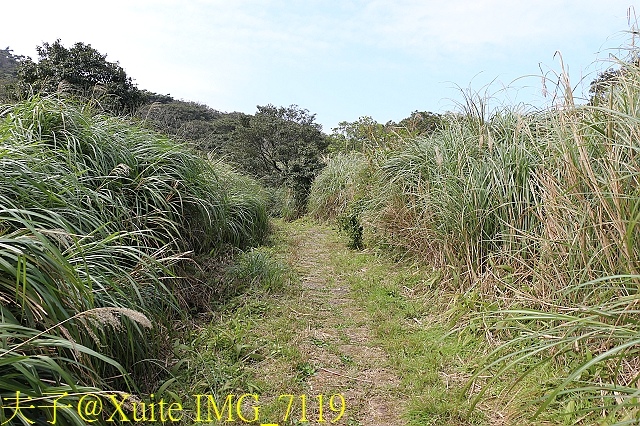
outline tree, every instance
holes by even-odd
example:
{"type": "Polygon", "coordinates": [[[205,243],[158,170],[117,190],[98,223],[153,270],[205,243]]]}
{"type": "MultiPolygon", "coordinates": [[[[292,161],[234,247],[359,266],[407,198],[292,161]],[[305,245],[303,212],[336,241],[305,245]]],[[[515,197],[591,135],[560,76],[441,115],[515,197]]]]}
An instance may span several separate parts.
{"type": "Polygon", "coordinates": [[[33,62],[30,57],[21,62],[18,71],[19,88],[22,93],[27,94],[32,91],[51,93],[59,91],[61,85],[67,85],[82,96],[93,98],[98,94],[102,104],[105,109],[116,113],[133,111],[140,103],[142,99],[142,95],[133,82],[126,74],[123,68],[116,62],[108,62],[105,55],[92,48],[89,44],[77,43],[70,49],[65,48],[58,39],[52,44],[46,43],[36,48],[39,56],[38,62],[33,62]]]}
{"type": "Polygon", "coordinates": [[[590,103],[592,105],[598,105],[602,103],[612,91],[622,83],[626,77],[628,73],[636,74],[640,66],[640,57],[635,56],[625,61],[621,61],[618,69],[610,68],[598,74],[598,75],[590,84],[589,94],[591,94],[590,103]]]}
{"type": "Polygon", "coordinates": [[[404,128],[408,136],[429,136],[443,127],[443,120],[441,115],[439,114],[426,111],[413,111],[410,116],[402,120],[398,124],[398,126],[404,128]]]}
{"type": "Polygon", "coordinates": [[[258,106],[258,111],[254,116],[240,117],[245,119],[244,123],[239,121],[226,147],[226,151],[230,158],[244,171],[255,176],[271,187],[288,187],[293,191],[296,206],[300,211],[306,202],[311,185],[316,175],[323,166],[321,155],[325,152],[328,145],[328,137],[323,134],[321,125],[315,123],[315,115],[295,105],[287,107],[276,107],[270,104],[266,106],[258,106]]]}
{"type": "Polygon", "coordinates": [[[19,61],[25,57],[19,56],[13,54],[13,50],[8,47],[5,49],[0,49],[0,81],[16,78],[19,61]]]}
{"type": "Polygon", "coordinates": [[[334,152],[348,152],[353,151],[366,152],[378,149],[386,145],[391,135],[384,125],[377,122],[370,116],[364,116],[353,122],[342,121],[338,125],[338,127],[334,128],[331,137],[330,151],[334,152]]]}
{"type": "Polygon", "coordinates": [[[211,108],[203,104],[172,99],[171,95],[161,95],[143,90],[144,104],[136,112],[137,116],[145,121],[150,127],[175,139],[188,142],[195,148],[204,152],[220,151],[221,143],[220,139],[224,140],[232,130],[227,128],[219,122],[227,120],[226,116],[230,115],[211,108]]]}
{"type": "Polygon", "coordinates": [[[24,56],[13,55],[13,50],[8,47],[5,49],[0,49],[0,99],[9,98],[14,89],[13,88],[17,80],[19,62],[24,59],[24,56]]]}
{"type": "Polygon", "coordinates": [[[364,116],[353,122],[340,122],[330,136],[330,145],[329,149],[332,153],[356,151],[366,153],[392,149],[398,141],[408,138],[414,138],[420,136],[427,136],[441,129],[443,125],[443,119],[441,115],[425,111],[413,111],[410,116],[397,123],[390,121],[385,124],[378,123],[371,116],[364,116]]]}

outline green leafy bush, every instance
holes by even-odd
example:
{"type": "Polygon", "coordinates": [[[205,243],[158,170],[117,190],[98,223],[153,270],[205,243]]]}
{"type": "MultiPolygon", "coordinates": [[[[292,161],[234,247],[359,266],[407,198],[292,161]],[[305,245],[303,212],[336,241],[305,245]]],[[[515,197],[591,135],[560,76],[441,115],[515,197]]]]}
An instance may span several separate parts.
{"type": "Polygon", "coordinates": [[[356,249],[361,249],[364,247],[363,234],[363,227],[360,216],[362,210],[361,203],[356,203],[351,206],[348,211],[337,217],[338,224],[340,230],[345,232],[349,238],[349,248],[356,249]]]}

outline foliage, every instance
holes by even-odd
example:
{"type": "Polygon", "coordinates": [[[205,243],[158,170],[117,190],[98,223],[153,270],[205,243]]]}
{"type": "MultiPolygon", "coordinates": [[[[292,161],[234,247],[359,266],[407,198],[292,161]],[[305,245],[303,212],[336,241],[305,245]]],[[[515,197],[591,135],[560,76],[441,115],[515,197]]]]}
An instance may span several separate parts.
{"type": "Polygon", "coordinates": [[[292,189],[297,209],[299,213],[303,210],[313,180],[322,166],[321,155],[327,147],[328,142],[319,125],[314,122],[316,116],[295,105],[288,107],[258,106],[258,112],[241,126],[235,128],[233,135],[226,147],[226,153],[233,162],[239,166],[241,170],[254,176],[272,188],[282,186],[292,189]]]}
{"type": "MultiPolygon", "coordinates": [[[[181,315],[182,298],[187,282],[176,278],[188,253],[205,254],[224,245],[247,245],[261,241],[267,230],[265,201],[257,185],[222,165],[209,162],[182,145],[120,119],[95,114],[88,105],[77,105],[57,97],[35,97],[2,109],[0,116],[0,311],[3,320],[0,329],[0,397],[10,402],[20,390],[24,396],[43,399],[49,407],[32,415],[52,420],[53,397],[68,391],[69,397],[58,402],[73,404],[83,393],[103,391],[139,392],[159,380],[155,361],[165,343],[169,321],[181,315]]],[[[85,425],[72,410],[66,410],[60,424],[85,425]]]]}
{"type": "Polygon", "coordinates": [[[144,90],[141,90],[142,104],[148,106],[153,104],[158,105],[164,105],[177,101],[169,94],[161,94],[142,89],[144,90]]]}
{"type": "MultiPolygon", "coordinates": [[[[551,407],[571,413],[569,421],[586,418],[588,424],[637,421],[637,350],[636,304],[640,256],[640,197],[637,124],[640,116],[640,66],[629,60],[623,70],[600,87],[603,102],[575,105],[569,81],[561,78],[564,104],[542,111],[525,111],[513,106],[492,111],[485,97],[468,93],[460,112],[442,117],[442,126],[434,133],[416,138],[401,137],[367,154],[372,168],[371,176],[364,177],[354,186],[370,184],[363,201],[361,220],[365,233],[382,246],[397,249],[445,272],[441,286],[473,297],[475,309],[489,311],[477,324],[492,340],[505,342],[479,375],[495,375],[496,380],[505,380],[515,370],[546,361],[567,372],[564,381],[554,382],[541,410],[551,407]],[[628,277],[617,286],[605,285],[604,277],[628,277]]],[[[323,191],[313,192],[312,204],[330,211],[332,206],[321,202],[323,191]]],[[[348,194],[351,188],[338,186],[337,194],[348,194]]]]}
{"type": "Polygon", "coordinates": [[[499,346],[486,360],[484,371],[491,369],[498,379],[516,365],[527,365],[522,377],[532,374],[542,364],[554,364],[566,373],[551,386],[538,407],[538,416],[551,408],[561,411],[569,421],[583,420],[589,423],[612,424],[636,424],[640,418],[637,381],[638,333],[637,312],[640,250],[638,213],[640,209],[637,158],[639,150],[637,132],[640,92],[640,68],[635,64],[630,64],[602,89],[607,107],[599,104],[565,109],[558,112],[551,122],[556,132],[556,156],[550,157],[558,170],[543,172],[539,182],[545,190],[542,203],[547,219],[541,229],[545,260],[539,267],[547,267],[556,277],[549,296],[552,303],[541,309],[508,309],[489,314],[483,320],[494,333],[508,333],[512,338],[499,346]]]}
{"type": "Polygon", "coordinates": [[[314,122],[316,116],[294,105],[289,107],[259,106],[256,115],[250,115],[238,112],[223,113],[200,104],[169,99],[150,93],[146,99],[159,99],[158,101],[140,108],[137,114],[152,128],[190,144],[199,151],[224,157],[245,173],[253,176],[272,189],[272,195],[285,204],[272,210],[276,216],[294,218],[299,216],[303,210],[311,183],[321,166],[320,156],[325,150],[328,142],[319,125],[314,122]]]}
{"type": "Polygon", "coordinates": [[[346,214],[353,202],[358,198],[363,198],[368,184],[367,177],[371,170],[369,162],[365,156],[357,152],[352,152],[347,154],[341,153],[334,155],[328,159],[326,165],[314,181],[311,190],[308,207],[309,214],[316,219],[324,221],[331,221],[342,215],[346,214]]]}
{"type": "Polygon", "coordinates": [[[443,119],[441,115],[424,111],[414,111],[410,116],[397,123],[391,121],[383,125],[375,121],[372,117],[364,116],[353,122],[340,122],[330,136],[329,152],[333,153],[357,151],[358,152],[371,154],[394,147],[399,139],[430,135],[442,128],[443,124],[443,119]]]}
{"type": "Polygon", "coordinates": [[[257,247],[244,252],[239,257],[234,264],[227,272],[229,279],[235,282],[234,288],[242,289],[242,287],[261,288],[268,291],[281,290],[285,284],[288,272],[287,267],[282,261],[278,259],[274,250],[267,247],[257,247]]]}
{"type": "Polygon", "coordinates": [[[8,47],[4,49],[0,49],[0,81],[4,81],[8,79],[12,79],[16,77],[19,61],[24,58],[22,56],[18,56],[13,53],[13,50],[8,47]]]}
{"type": "MultiPolygon", "coordinates": [[[[510,276],[534,295],[547,294],[552,284],[557,288],[616,272],[632,272],[637,269],[638,247],[635,240],[627,236],[635,234],[638,225],[635,219],[637,188],[633,183],[637,175],[631,160],[636,150],[630,126],[614,124],[628,111],[611,115],[599,108],[523,114],[517,111],[498,111],[489,116],[470,115],[472,111],[487,111],[478,99],[469,99],[468,113],[448,115],[442,130],[428,137],[396,142],[395,150],[372,156],[373,176],[360,179],[375,179],[366,196],[363,223],[382,243],[400,248],[440,266],[453,265],[460,267],[468,286],[480,275],[500,279],[505,268],[519,273],[510,276]],[[582,244],[574,244],[578,236],[582,244]]],[[[310,205],[322,205],[320,191],[315,193],[310,205]]],[[[336,185],[338,194],[352,189],[336,185]]],[[[627,99],[619,105],[634,105],[635,101],[627,99]]],[[[351,172],[345,167],[345,178],[351,172]]]]}
{"type": "Polygon", "coordinates": [[[177,140],[187,142],[200,151],[207,153],[213,152],[219,154],[234,128],[226,126],[232,115],[220,112],[202,104],[176,100],[167,95],[159,95],[145,92],[144,97],[145,104],[137,110],[136,115],[142,119],[148,126],[177,140]]]}
{"type": "Polygon", "coordinates": [[[117,62],[108,62],[105,55],[100,53],[88,44],[78,42],[71,48],[64,47],[59,39],[51,44],[46,42],[36,48],[39,56],[38,61],[34,62],[30,57],[21,61],[18,70],[18,87],[24,97],[34,92],[49,93],[55,93],[61,90],[71,90],[86,98],[98,99],[104,109],[116,113],[131,112],[141,103],[142,97],[140,92],[131,79],[117,62]]]}
{"type": "Polygon", "coordinates": [[[13,50],[8,47],[5,49],[0,49],[0,102],[4,99],[8,99],[14,96],[14,86],[17,81],[18,67],[20,62],[25,57],[13,54],[13,50]]]}
{"type": "Polygon", "coordinates": [[[610,94],[615,86],[620,86],[623,82],[625,76],[629,73],[633,73],[633,69],[638,67],[640,64],[640,57],[633,57],[625,61],[618,61],[617,68],[613,67],[609,68],[602,72],[592,81],[590,83],[589,93],[591,93],[590,104],[595,105],[599,105],[608,100],[606,95],[610,94]]]}
{"type": "MultiPolygon", "coordinates": [[[[563,306],[550,310],[512,309],[486,313],[479,320],[489,325],[490,332],[509,337],[487,356],[482,359],[482,365],[469,382],[468,387],[481,376],[491,371],[491,383],[499,380],[515,368],[525,366],[524,370],[510,387],[518,386],[519,382],[536,373],[545,365],[552,365],[564,373],[551,382],[548,390],[538,402],[534,416],[540,416],[552,407],[566,419],[573,422],[578,419],[590,424],[637,424],[640,414],[637,367],[638,351],[638,334],[637,311],[638,297],[636,290],[640,277],[636,275],[618,275],[603,278],[565,289],[564,293],[611,294],[611,300],[603,299],[599,302],[589,301],[571,307],[563,306]]],[[[482,398],[486,387],[474,399],[474,405],[482,398]]]]}
{"type": "Polygon", "coordinates": [[[364,248],[363,234],[362,213],[365,208],[364,201],[369,184],[367,177],[370,171],[369,162],[364,155],[357,152],[352,152],[347,154],[340,153],[333,156],[327,160],[327,164],[318,176],[312,185],[308,208],[310,215],[316,219],[324,221],[337,221],[339,228],[346,233],[349,238],[349,248],[360,249],[364,248]]]}
{"type": "Polygon", "coordinates": [[[441,114],[434,113],[426,111],[413,111],[410,116],[400,121],[396,127],[406,130],[407,136],[415,137],[420,136],[428,136],[442,129],[444,124],[443,117],[441,114]]]}
{"type": "Polygon", "coordinates": [[[274,218],[281,218],[285,220],[290,221],[297,219],[299,215],[298,207],[292,190],[286,187],[282,187],[278,188],[270,188],[268,199],[268,207],[270,216],[274,218]]]}
{"type": "Polygon", "coordinates": [[[331,140],[329,151],[334,153],[355,151],[360,152],[367,152],[384,147],[390,139],[395,137],[388,132],[384,125],[377,123],[372,117],[364,116],[353,122],[340,122],[336,128],[332,129],[331,140]]]}
{"type": "Polygon", "coordinates": [[[361,222],[361,211],[362,209],[361,204],[352,204],[348,211],[338,216],[337,219],[340,230],[345,232],[349,238],[348,246],[352,249],[361,249],[364,247],[363,234],[363,226],[361,222]]]}

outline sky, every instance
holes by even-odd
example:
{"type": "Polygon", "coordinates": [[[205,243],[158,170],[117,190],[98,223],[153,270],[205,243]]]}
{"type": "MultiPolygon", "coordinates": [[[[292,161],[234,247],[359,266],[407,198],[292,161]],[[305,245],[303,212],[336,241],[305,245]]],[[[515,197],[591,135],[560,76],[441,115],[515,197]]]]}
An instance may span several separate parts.
{"type": "Polygon", "coordinates": [[[354,121],[363,116],[372,116],[377,122],[399,121],[415,110],[437,112],[455,111],[468,92],[488,96],[491,109],[512,105],[540,109],[552,104],[554,88],[561,74],[568,75],[577,97],[587,93],[589,82],[601,71],[613,65],[612,58],[620,58],[634,41],[629,31],[640,10],[640,3],[627,0],[474,0],[182,0],[112,0],[108,2],[51,0],[11,1],[1,7],[0,48],[10,47],[15,53],[37,58],[36,46],[59,39],[67,48],[80,41],[107,55],[107,61],[118,62],[140,88],[186,100],[204,103],[219,111],[255,113],[257,105],[298,106],[312,112],[327,134],[342,121],[354,121]]]}

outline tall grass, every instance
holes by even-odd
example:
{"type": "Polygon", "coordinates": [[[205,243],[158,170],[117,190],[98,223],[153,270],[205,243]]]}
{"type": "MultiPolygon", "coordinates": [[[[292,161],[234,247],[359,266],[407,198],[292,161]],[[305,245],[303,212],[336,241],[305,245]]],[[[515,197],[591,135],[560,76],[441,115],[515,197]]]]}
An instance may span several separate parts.
{"type": "MultiPolygon", "coordinates": [[[[477,110],[486,116],[487,106],[467,105],[464,112],[445,116],[445,128],[429,137],[397,142],[396,149],[381,158],[369,158],[373,176],[356,174],[338,158],[334,159],[315,182],[310,203],[314,216],[321,218],[335,218],[334,210],[346,211],[353,200],[352,188],[362,187],[363,222],[382,243],[399,248],[439,266],[453,266],[460,269],[467,289],[483,280],[487,292],[492,293],[495,285],[504,285],[505,270],[515,284],[540,299],[557,289],[616,273],[636,273],[638,269],[638,182],[636,126],[637,120],[627,106],[637,104],[636,99],[619,99],[620,109],[613,104],[607,108],[589,106],[528,113],[506,109],[496,111],[487,117],[470,116],[477,110]]],[[[485,100],[470,97],[468,103],[481,103],[485,100]]]]}
{"type": "Polygon", "coordinates": [[[372,185],[369,179],[372,161],[363,154],[358,152],[339,153],[328,159],[326,165],[312,185],[308,205],[309,214],[316,219],[324,221],[337,221],[340,230],[345,232],[349,238],[349,247],[353,249],[360,249],[364,247],[363,233],[364,229],[362,222],[363,201],[367,196],[366,191],[372,185]]]}
{"type": "MultiPolygon", "coordinates": [[[[492,305],[507,309],[499,314],[491,312],[482,322],[488,324],[510,324],[511,331],[493,330],[508,340],[491,358],[487,370],[504,379],[506,369],[544,360],[553,361],[556,367],[570,371],[540,407],[545,410],[559,395],[574,402],[567,408],[583,415],[599,413],[606,425],[630,415],[637,422],[637,348],[638,323],[635,316],[640,265],[640,133],[640,68],[632,60],[598,101],[587,105],[575,105],[569,82],[561,78],[564,104],[542,111],[523,111],[516,107],[491,110],[482,97],[468,96],[460,112],[445,115],[443,129],[429,137],[397,142],[392,150],[370,158],[373,173],[361,204],[364,230],[375,237],[368,243],[395,247],[450,274],[442,283],[459,292],[472,292],[492,305]],[[572,350],[576,359],[567,362],[566,354],[572,350]],[[496,314],[502,319],[490,321],[496,314]]],[[[325,181],[316,180],[315,203],[322,206],[320,195],[343,177],[325,181]]],[[[338,189],[333,198],[348,197],[348,189],[338,189]]]]}
{"type": "Polygon", "coordinates": [[[539,209],[544,213],[543,225],[537,238],[541,248],[537,275],[549,279],[545,285],[540,278],[536,284],[544,289],[548,305],[545,309],[529,310],[510,309],[485,316],[484,320],[495,325],[494,318],[502,325],[493,329],[499,333],[506,327],[513,338],[499,346],[487,359],[487,364],[478,374],[491,370],[498,379],[516,365],[527,365],[521,377],[532,374],[540,365],[550,363],[563,371],[562,376],[540,400],[536,416],[550,409],[561,410],[569,421],[587,424],[637,424],[640,419],[638,380],[639,375],[638,352],[640,325],[637,318],[640,252],[640,179],[638,126],[640,98],[640,69],[634,63],[625,65],[615,85],[611,85],[599,103],[587,106],[564,108],[551,117],[556,143],[550,150],[549,166],[536,175],[536,179],[543,191],[539,209]]]}
{"type": "Polygon", "coordinates": [[[331,221],[346,213],[353,202],[365,195],[363,192],[366,187],[367,172],[369,165],[366,156],[358,152],[347,153],[340,153],[328,159],[327,163],[312,185],[309,198],[308,209],[309,214],[316,219],[324,221],[331,221]]]}
{"type": "MultiPolygon", "coordinates": [[[[29,412],[34,418],[52,419],[52,399],[68,391],[67,403],[86,391],[136,391],[155,378],[153,359],[158,357],[171,317],[179,317],[184,279],[178,279],[182,265],[188,258],[220,250],[223,245],[247,246],[258,243],[267,233],[265,195],[258,185],[218,163],[203,159],[187,148],[119,118],[95,114],[89,106],[54,97],[34,97],[15,105],[4,107],[0,113],[0,345],[0,396],[7,407],[19,390],[25,396],[43,399],[45,408],[29,412]]],[[[58,424],[85,424],[70,409],[58,424]]],[[[0,410],[0,420],[12,413],[0,410]]]]}
{"type": "Polygon", "coordinates": [[[531,206],[536,204],[536,195],[527,178],[540,160],[535,152],[529,149],[527,133],[518,128],[524,125],[516,113],[503,112],[497,114],[480,128],[476,121],[462,115],[449,115],[446,129],[431,137],[410,141],[379,164],[377,181],[381,183],[370,204],[371,208],[367,221],[388,244],[400,247],[439,265],[460,265],[472,277],[482,272],[490,257],[504,249],[506,245],[518,245],[515,228],[522,231],[535,227],[535,218],[531,214],[531,206]]]}

